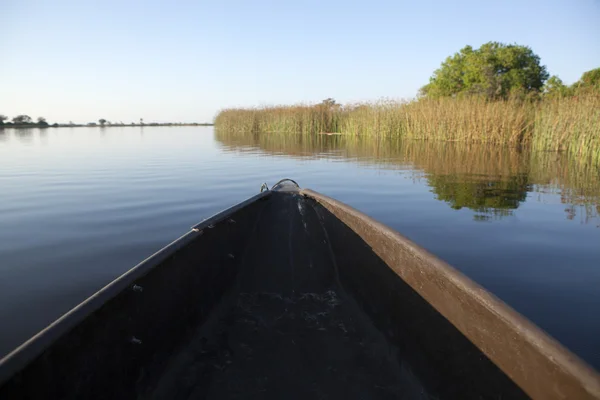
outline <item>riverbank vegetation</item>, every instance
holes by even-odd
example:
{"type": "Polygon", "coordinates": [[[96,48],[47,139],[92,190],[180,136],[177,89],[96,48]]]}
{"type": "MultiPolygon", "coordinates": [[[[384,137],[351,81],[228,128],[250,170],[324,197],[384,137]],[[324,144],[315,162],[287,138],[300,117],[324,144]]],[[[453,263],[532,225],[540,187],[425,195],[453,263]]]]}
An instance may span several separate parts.
{"type": "Polygon", "coordinates": [[[38,117],[35,122],[30,116],[24,114],[16,116],[11,120],[7,116],[0,114],[0,129],[5,128],[37,128],[60,127],[118,127],[141,126],[212,126],[212,123],[199,123],[195,122],[191,123],[172,122],[162,123],[158,123],[154,122],[146,123],[141,118],[139,123],[132,122],[128,124],[121,122],[112,122],[102,118],[97,121],[99,122],[90,122],[85,124],[75,123],[71,121],[67,123],[57,123],[49,124],[44,117],[38,117]]]}
{"type": "Polygon", "coordinates": [[[233,109],[221,111],[215,120],[216,129],[243,132],[254,132],[267,133],[276,132],[314,134],[335,132],[349,135],[396,136],[411,139],[478,142],[512,145],[531,145],[541,150],[565,151],[600,162],[600,95],[591,94],[574,97],[557,97],[534,102],[515,99],[492,101],[478,97],[445,98],[433,99],[426,98],[410,102],[383,102],[329,107],[321,105],[313,106],[284,106],[255,109],[233,109]]]}
{"type": "Polygon", "coordinates": [[[429,83],[422,88],[418,97],[410,101],[383,101],[359,104],[337,104],[332,98],[315,105],[278,106],[246,109],[227,109],[220,112],[214,120],[217,129],[230,131],[268,133],[276,132],[310,134],[333,133],[415,139],[490,143],[515,146],[530,146],[539,150],[566,151],[587,161],[600,162],[600,68],[584,73],[580,80],[571,86],[566,86],[558,77],[549,75],[537,56],[528,47],[490,42],[477,49],[467,46],[445,60],[432,76],[429,83]]]}
{"type": "MultiPolygon", "coordinates": [[[[23,114],[13,117],[11,121],[7,116],[0,114],[0,129],[4,127],[13,127],[17,128],[24,127],[38,127],[43,128],[51,126],[46,120],[47,119],[43,117],[39,117],[34,121],[30,116],[23,114]]],[[[53,126],[58,126],[58,124],[54,124],[53,126]]]]}

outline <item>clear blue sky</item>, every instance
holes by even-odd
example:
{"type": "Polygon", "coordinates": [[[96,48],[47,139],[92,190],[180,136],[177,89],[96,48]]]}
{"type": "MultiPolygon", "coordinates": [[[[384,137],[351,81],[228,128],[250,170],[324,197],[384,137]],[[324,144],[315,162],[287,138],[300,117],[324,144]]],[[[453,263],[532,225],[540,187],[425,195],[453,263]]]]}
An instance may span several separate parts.
{"type": "Polygon", "coordinates": [[[0,113],[11,117],[19,113],[47,117],[50,122],[88,122],[102,117],[115,121],[132,122],[142,117],[147,121],[208,121],[223,107],[320,101],[331,96],[342,102],[413,97],[444,58],[468,44],[477,47],[488,40],[528,45],[539,55],[551,74],[558,74],[567,84],[576,81],[584,71],[600,66],[600,0],[544,1],[511,0],[505,1],[328,1],[324,0],[276,1],[120,1],[4,0],[0,15],[0,113]]]}

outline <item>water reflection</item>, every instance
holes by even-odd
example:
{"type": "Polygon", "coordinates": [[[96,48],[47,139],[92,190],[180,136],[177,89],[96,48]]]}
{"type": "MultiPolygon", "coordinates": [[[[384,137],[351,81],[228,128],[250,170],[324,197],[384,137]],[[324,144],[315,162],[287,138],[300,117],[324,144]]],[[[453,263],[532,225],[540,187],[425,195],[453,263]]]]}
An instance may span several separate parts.
{"type": "Polygon", "coordinates": [[[38,131],[39,139],[39,143],[43,146],[47,146],[49,142],[48,135],[48,129],[39,129],[38,131]]]}
{"type": "Polygon", "coordinates": [[[453,209],[467,208],[476,212],[473,218],[477,221],[487,221],[510,216],[527,201],[546,201],[546,194],[558,195],[564,205],[567,219],[574,220],[579,215],[582,223],[597,222],[600,211],[600,174],[598,169],[578,162],[565,154],[547,152],[533,153],[529,150],[486,145],[417,141],[403,141],[396,139],[337,136],[312,136],[281,134],[261,135],[215,131],[215,138],[227,151],[260,151],[266,154],[296,158],[341,158],[368,165],[389,169],[409,169],[415,171],[415,179],[425,179],[437,199],[446,203],[453,209]],[[528,197],[529,192],[537,195],[528,197]]]}
{"type": "MultiPolygon", "coordinates": [[[[498,216],[506,216],[512,214],[511,210],[518,208],[520,204],[526,200],[528,192],[531,188],[526,175],[509,176],[506,180],[485,178],[481,181],[473,180],[465,180],[464,176],[450,175],[440,175],[430,174],[428,178],[429,184],[439,200],[445,201],[455,209],[460,209],[464,207],[486,214],[492,214],[498,216]]],[[[485,218],[478,218],[478,220],[485,220],[485,218]]]]}
{"type": "Polygon", "coordinates": [[[14,129],[14,136],[21,142],[29,145],[33,143],[34,137],[34,129],[22,128],[18,129],[14,129]]]}

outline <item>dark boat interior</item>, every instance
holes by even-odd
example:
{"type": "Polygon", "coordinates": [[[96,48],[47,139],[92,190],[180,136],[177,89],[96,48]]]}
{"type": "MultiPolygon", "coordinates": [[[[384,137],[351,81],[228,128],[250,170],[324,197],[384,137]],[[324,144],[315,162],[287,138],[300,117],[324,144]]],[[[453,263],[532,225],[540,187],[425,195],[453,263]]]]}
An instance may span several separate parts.
{"type": "Polygon", "coordinates": [[[189,344],[175,357],[153,394],[157,398],[243,398],[260,399],[265,398],[382,399],[476,398],[488,391],[489,395],[504,393],[511,398],[523,397],[522,392],[477,350],[395,277],[352,232],[343,229],[335,219],[326,221],[309,201],[297,195],[279,195],[266,203],[240,260],[238,277],[189,344]],[[380,301],[397,291],[397,304],[403,311],[390,309],[380,301]],[[369,313],[378,319],[376,324],[370,318],[369,313]],[[415,368],[412,361],[422,365],[415,368]]]}

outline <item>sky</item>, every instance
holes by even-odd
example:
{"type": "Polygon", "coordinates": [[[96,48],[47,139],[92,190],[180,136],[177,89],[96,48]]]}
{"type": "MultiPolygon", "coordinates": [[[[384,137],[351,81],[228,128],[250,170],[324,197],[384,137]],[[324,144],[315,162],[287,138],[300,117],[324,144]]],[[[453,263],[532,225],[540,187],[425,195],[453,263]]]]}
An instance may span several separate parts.
{"type": "Polygon", "coordinates": [[[540,1],[518,0],[492,1],[415,1],[239,0],[202,1],[64,0],[2,0],[0,16],[0,113],[12,117],[18,114],[46,117],[49,122],[89,122],[104,118],[111,121],[201,122],[211,121],[222,108],[318,102],[331,96],[341,103],[412,98],[445,58],[468,44],[477,47],[489,41],[529,45],[551,72],[570,84],[578,80],[583,72],[600,66],[600,0],[540,1]]]}

